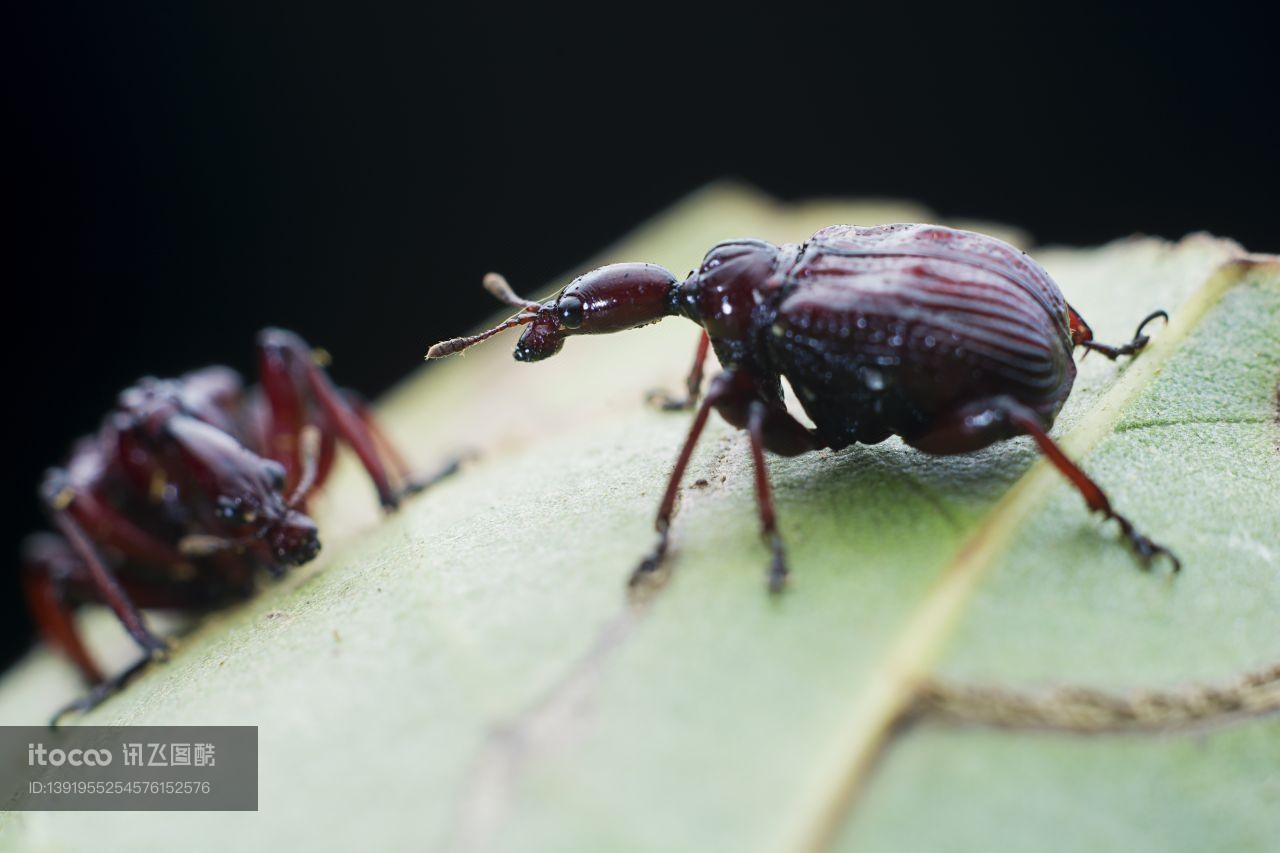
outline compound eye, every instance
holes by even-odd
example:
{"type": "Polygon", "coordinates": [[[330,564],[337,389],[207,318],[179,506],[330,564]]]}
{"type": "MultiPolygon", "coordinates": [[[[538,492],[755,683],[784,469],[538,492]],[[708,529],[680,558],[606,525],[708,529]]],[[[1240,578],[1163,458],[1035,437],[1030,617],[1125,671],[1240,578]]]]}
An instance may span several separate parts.
{"type": "Polygon", "coordinates": [[[248,502],[242,499],[223,495],[215,501],[215,514],[221,519],[234,524],[246,525],[256,523],[260,517],[257,509],[248,502]]]}
{"type": "Polygon", "coordinates": [[[558,313],[561,325],[566,328],[575,329],[581,326],[584,320],[584,312],[581,300],[575,296],[565,296],[560,299],[557,306],[558,313]]]}
{"type": "Polygon", "coordinates": [[[240,509],[239,502],[226,496],[217,498],[215,511],[216,515],[220,518],[227,521],[235,521],[238,517],[240,513],[240,509]]]}
{"type": "Polygon", "coordinates": [[[254,517],[255,513],[241,499],[228,496],[221,496],[217,499],[215,512],[217,516],[224,520],[234,523],[246,523],[254,517]]]}

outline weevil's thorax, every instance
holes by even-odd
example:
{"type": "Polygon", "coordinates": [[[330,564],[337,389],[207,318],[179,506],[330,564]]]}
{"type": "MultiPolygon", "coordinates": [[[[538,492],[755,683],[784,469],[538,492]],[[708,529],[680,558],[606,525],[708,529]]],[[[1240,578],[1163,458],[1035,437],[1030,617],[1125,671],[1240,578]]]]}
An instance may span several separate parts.
{"type": "Polygon", "coordinates": [[[784,279],[780,273],[788,267],[787,260],[799,251],[795,246],[779,246],[759,240],[736,240],[718,244],[707,253],[701,265],[677,290],[678,312],[699,323],[707,330],[719,359],[725,365],[741,365],[755,361],[759,353],[758,341],[761,329],[767,327],[776,308],[778,290],[784,279]]]}

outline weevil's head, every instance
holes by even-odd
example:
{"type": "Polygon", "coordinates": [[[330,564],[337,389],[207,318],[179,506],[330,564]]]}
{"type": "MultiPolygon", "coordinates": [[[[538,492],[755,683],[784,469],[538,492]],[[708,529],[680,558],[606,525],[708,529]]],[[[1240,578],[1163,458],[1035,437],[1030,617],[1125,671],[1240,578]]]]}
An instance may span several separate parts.
{"type": "Polygon", "coordinates": [[[678,282],[670,272],[656,265],[640,263],[622,263],[599,268],[576,279],[555,296],[542,303],[523,300],[513,294],[503,278],[493,273],[486,277],[485,286],[495,296],[522,309],[520,313],[501,324],[478,335],[437,343],[428,353],[428,359],[450,355],[514,326],[525,326],[514,350],[514,359],[524,362],[539,361],[559,353],[567,336],[612,333],[653,323],[674,312],[678,282]]]}
{"type": "Polygon", "coordinates": [[[563,348],[564,340],[576,328],[581,314],[581,304],[573,297],[569,297],[565,302],[565,315],[561,316],[559,309],[559,299],[551,300],[537,312],[536,317],[528,324],[516,343],[513,356],[517,361],[526,362],[540,361],[556,354],[563,348]]]}
{"type": "Polygon", "coordinates": [[[245,550],[253,553],[274,570],[283,566],[304,564],[314,558],[321,548],[316,524],[300,507],[315,480],[319,435],[313,426],[303,430],[300,443],[302,464],[291,494],[286,497],[287,471],[279,462],[259,456],[225,432],[189,416],[175,416],[166,423],[166,430],[177,456],[177,464],[169,466],[158,488],[166,488],[170,479],[181,491],[204,496],[200,503],[209,508],[197,516],[201,531],[184,537],[178,545],[187,556],[200,557],[227,550],[245,550]]]}

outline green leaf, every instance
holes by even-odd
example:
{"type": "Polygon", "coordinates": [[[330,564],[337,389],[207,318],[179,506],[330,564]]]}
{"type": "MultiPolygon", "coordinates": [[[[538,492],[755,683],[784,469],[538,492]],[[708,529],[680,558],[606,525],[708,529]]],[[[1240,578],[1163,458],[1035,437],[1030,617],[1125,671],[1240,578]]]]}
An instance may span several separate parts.
{"type": "MultiPolygon", "coordinates": [[[[1174,318],[1136,361],[1087,359],[1054,434],[1110,492],[1118,508],[1184,557],[1183,574],[1145,573],[1023,439],[958,458],[925,457],[897,442],[769,461],[795,581],[781,601],[766,595],[745,436],[714,420],[690,469],[674,529],[672,579],[643,605],[628,604],[623,582],[651,541],[652,516],[689,418],[644,407],[646,389],[679,384],[696,342],[696,328],[676,320],[626,335],[571,340],[559,357],[534,367],[512,363],[507,340],[422,369],[381,406],[392,433],[423,469],[465,446],[482,451],[480,460],[383,523],[362,475],[344,463],[320,512],[325,556],[244,606],[203,620],[174,657],[86,719],[87,723],[252,723],[262,727],[259,815],[0,814],[0,844],[86,848],[107,834],[142,846],[396,848],[784,850],[818,847],[991,849],[997,847],[1262,846],[1280,836],[1276,720],[1247,719],[1205,735],[1002,731],[947,725],[927,716],[910,728],[896,726],[931,679],[1033,691],[1071,683],[1120,692],[1227,681],[1280,658],[1280,442],[1275,399],[1280,367],[1280,264],[1199,235],[1176,244],[1138,238],[1087,251],[1036,251],[1102,340],[1126,340],[1138,318],[1161,306],[1174,318]]],[[[778,205],[746,189],[721,184],[699,193],[595,260],[643,259],[686,270],[717,240],[739,236],[798,241],[826,223],[928,220],[928,211],[895,203],[778,205]]],[[[62,664],[39,652],[0,684],[0,722],[40,721],[75,686],[62,664]]],[[[116,627],[100,618],[91,626],[98,640],[129,656],[116,627]]]]}

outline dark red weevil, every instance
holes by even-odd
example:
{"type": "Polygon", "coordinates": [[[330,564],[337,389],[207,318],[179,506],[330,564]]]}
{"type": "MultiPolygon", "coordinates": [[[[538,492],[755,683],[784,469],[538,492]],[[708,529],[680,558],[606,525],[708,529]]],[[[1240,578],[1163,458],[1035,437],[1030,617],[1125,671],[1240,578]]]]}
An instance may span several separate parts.
{"type": "Polygon", "coordinates": [[[170,381],[146,377],[122,393],[96,433],[78,440],[65,466],[48,470],[39,493],[56,533],[34,534],[24,544],[22,579],[30,611],[46,640],[68,656],[92,687],[89,695],[59,711],[88,710],[116,690],[153,658],[164,654],[168,645],[147,627],[138,608],[206,610],[250,597],[260,571],[277,576],[314,558],[321,547],[316,524],[306,513],[307,498],[328,477],[339,439],[352,449],[371,478],[383,509],[393,511],[404,495],[418,491],[458,468],[455,460],[430,479],[415,479],[356,394],[334,386],[321,366],[322,356],[289,331],[266,329],[257,338],[260,386],[248,388],[231,368],[209,367],[170,381]],[[73,618],[76,608],[89,602],[106,604],[145,653],[140,661],[114,677],[105,678],[78,635],[73,618]]]}
{"type": "Polygon", "coordinates": [[[871,227],[833,226],[817,232],[804,246],[739,239],[715,245],[683,283],[659,266],[640,263],[613,264],[581,276],[544,304],[518,298],[499,275],[487,276],[486,288],[521,311],[490,331],[433,345],[427,358],[445,357],[517,325],[526,327],[515,348],[515,359],[532,363],[556,354],[568,335],[620,332],[679,315],[704,327],[684,399],[659,399],[665,409],[698,408],[656,514],[657,544],[631,576],[632,586],[659,567],[668,548],[668,531],[679,484],[711,409],[749,434],[762,534],[774,553],[768,576],[770,590],[782,589],[788,570],[776,522],[763,450],[788,457],[819,449],[878,443],[895,434],[920,451],[941,455],[967,453],[1018,435],[1028,435],[1084,496],[1089,508],[1115,520],[1145,566],[1162,553],[1177,571],[1179,561],[1114,510],[1102,489],[1060,450],[1047,432],[1071,390],[1076,373],[1072,352],[1078,346],[1114,358],[1139,352],[1148,341],[1142,330],[1161,310],[1143,319],[1132,341],[1120,346],[1101,345],[1043,268],[1024,253],[990,236],[933,225],[895,224],[871,227]],[[785,375],[815,427],[809,429],[786,412],[780,379],[785,375]],[[697,406],[707,348],[713,349],[723,368],[697,406]]]}

